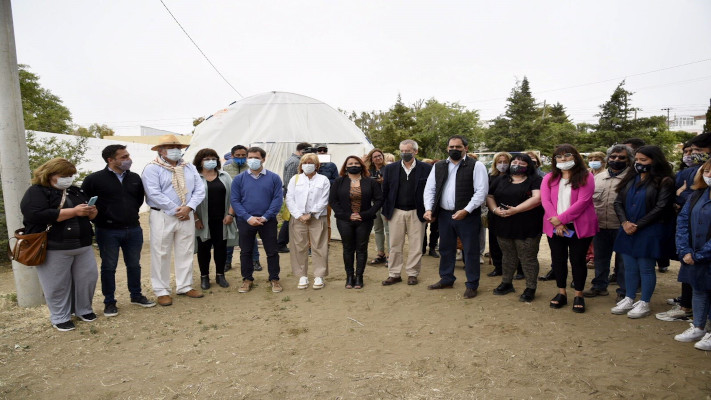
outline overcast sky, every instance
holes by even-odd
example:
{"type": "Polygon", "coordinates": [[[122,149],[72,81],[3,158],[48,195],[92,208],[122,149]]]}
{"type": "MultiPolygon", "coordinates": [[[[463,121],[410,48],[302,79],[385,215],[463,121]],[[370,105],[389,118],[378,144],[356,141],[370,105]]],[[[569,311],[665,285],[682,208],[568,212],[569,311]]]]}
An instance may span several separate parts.
{"type": "MultiPolygon", "coordinates": [[[[627,76],[627,88],[635,93],[632,105],[643,109],[640,115],[665,114],[659,109],[671,106],[673,115],[704,114],[711,96],[711,1],[382,1],[271,1],[163,0],[181,24],[230,83],[245,97],[273,90],[303,94],[344,110],[384,110],[393,105],[399,92],[405,104],[427,98],[459,103],[479,111],[482,119],[491,119],[504,112],[505,100],[517,80],[527,76],[537,101],[562,102],[575,122],[596,122],[594,115],[621,80],[627,76]]],[[[158,0],[84,1],[14,0],[13,11],[18,60],[40,76],[42,85],[61,97],[78,124],[87,125],[96,122],[109,125],[121,134],[138,134],[139,124],[189,134],[193,117],[207,116],[241,97],[210,66],[158,0]]]]}

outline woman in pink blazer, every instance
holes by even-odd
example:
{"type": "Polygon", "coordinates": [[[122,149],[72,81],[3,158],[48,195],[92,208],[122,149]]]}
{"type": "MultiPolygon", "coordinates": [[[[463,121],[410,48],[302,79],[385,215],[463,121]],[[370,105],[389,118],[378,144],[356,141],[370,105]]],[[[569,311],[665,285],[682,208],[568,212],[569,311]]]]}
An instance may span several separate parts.
{"type": "Polygon", "coordinates": [[[586,252],[594,236],[599,229],[597,218],[592,200],[594,189],[594,181],[593,174],[588,172],[580,153],[571,144],[561,144],[555,149],[552,161],[552,171],[544,177],[541,186],[541,200],[545,211],[542,231],[548,236],[553,268],[559,292],[550,302],[550,307],[558,309],[567,304],[566,282],[568,273],[567,262],[569,257],[572,269],[575,297],[573,305],[573,312],[582,313],[586,310],[582,292],[587,277],[586,252]]]}

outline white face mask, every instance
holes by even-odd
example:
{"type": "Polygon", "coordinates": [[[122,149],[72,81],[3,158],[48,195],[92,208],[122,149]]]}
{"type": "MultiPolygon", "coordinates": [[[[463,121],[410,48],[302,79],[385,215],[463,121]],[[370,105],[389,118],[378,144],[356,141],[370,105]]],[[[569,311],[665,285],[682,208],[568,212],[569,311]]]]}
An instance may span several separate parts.
{"type": "Polygon", "coordinates": [[[711,187],[711,177],[709,177],[703,176],[703,178],[705,182],[707,185],[707,186],[711,187]]]}
{"type": "Polygon", "coordinates": [[[182,157],[182,151],[179,149],[167,149],[165,158],[166,158],[172,161],[177,161],[181,159],[182,157]]]}
{"type": "Polygon", "coordinates": [[[205,160],[203,163],[203,168],[207,170],[214,170],[217,166],[217,161],[215,160],[205,160]]]}
{"type": "Polygon", "coordinates": [[[54,183],[54,187],[60,190],[64,190],[70,187],[74,180],[74,176],[69,176],[71,177],[58,177],[55,184],[54,183]]]}
{"type": "Polygon", "coordinates": [[[259,169],[262,165],[262,161],[260,159],[252,158],[248,158],[247,160],[247,164],[250,169],[255,171],[259,169]]]}
{"type": "Polygon", "coordinates": [[[564,171],[569,170],[575,166],[575,160],[569,160],[571,161],[561,162],[556,164],[556,165],[559,169],[564,171]]]}
{"type": "Polygon", "coordinates": [[[496,166],[496,167],[498,171],[503,173],[507,171],[509,168],[509,164],[507,163],[498,163],[496,166]]]}
{"type": "Polygon", "coordinates": [[[315,164],[302,164],[302,169],[304,173],[308,175],[314,173],[315,171],[315,164]]]}

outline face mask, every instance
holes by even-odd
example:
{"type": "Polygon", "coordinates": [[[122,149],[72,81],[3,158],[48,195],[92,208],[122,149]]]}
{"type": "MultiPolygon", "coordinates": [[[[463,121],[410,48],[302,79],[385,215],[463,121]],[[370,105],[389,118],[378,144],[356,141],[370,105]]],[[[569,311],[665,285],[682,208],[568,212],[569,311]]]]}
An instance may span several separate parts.
{"type": "Polygon", "coordinates": [[[122,161],[117,167],[122,171],[126,171],[131,169],[130,168],[132,165],[132,160],[130,159],[122,161]]]}
{"type": "Polygon", "coordinates": [[[181,159],[182,155],[182,153],[180,149],[167,149],[166,154],[166,158],[172,161],[177,161],[181,159]]]}
{"type": "Polygon", "coordinates": [[[617,171],[622,170],[626,168],[627,164],[625,161],[614,161],[610,160],[608,163],[608,166],[613,170],[617,171]]]}
{"type": "Polygon", "coordinates": [[[506,172],[509,168],[509,164],[505,163],[500,163],[496,165],[496,169],[500,172],[502,173],[506,172]]]}
{"type": "Polygon", "coordinates": [[[347,172],[350,174],[356,175],[361,174],[362,170],[362,167],[360,166],[351,166],[346,168],[347,172]]]}
{"type": "Polygon", "coordinates": [[[449,156],[451,159],[452,160],[457,161],[461,159],[462,157],[462,152],[463,151],[454,149],[448,151],[449,156]]]}
{"type": "Polygon", "coordinates": [[[304,173],[308,175],[314,173],[315,171],[315,164],[302,164],[302,169],[304,173]]]}
{"type": "Polygon", "coordinates": [[[252,158],[250,158],[246,160],[248,167],[252,170],[257,170],[261,168],[262,162],[260,159],[252,158]]]}
{"type": "Polygon", "coordinates": [[[590,168],[594,169],[595,170],[600,169],[602,166],[602,162],[600,161],[590,161],[589,164],[590,168]]]}
{"type": "Polygon", "coordinates": [[[414,158],[414,154],[412,153],[401,153],[401,157],[403,161],[408,162],[409,162],[414,158]]]}
{"type": "Polygon", "coordinates": [[[233,162],[241,166],[245,164],[246,160],[246,158],[233,158],[233,162]]]}
{"type": "Polygon", "coordinates": [[[212,170],[216,168],[217,166],[217,161],[215,160],[207,160],[203,162],[203,168],[207,170],[212,170]]]}
{"type": "Polygon", "coordinates": [[[571,161],[561,162],[556,164],[557,167],[561,170],[565,171],[569,170],[575,166],[575,160],[569,160],[571,161]]]}
{"type": "Polygon", "coordinates": [[[510,174],[515,175],[525,175],[527,172],[527,166],[517,165],[512,165],[510,168],[510,174]]]}
{"type": "Polygon", "coordinates": [[[645,165],[646,164],[635,163],[635,169],[637,172],[638,173],[646,173],[650,171],[652,166],[651,164],[645,165]]]}
{"type": "Polygon", "coordinates": [[[707,185],[707,186],[711,187],[711,177],[709,177],[703,176],[703,178],[705,182],[707,185]]]}
{"type": "Polygon", "coordinates": [[[692,158],[695,164],[699,165],[704,163],[708,160],[710,155],[707,153],[696,153],[691,155],[692,158]]]}
{"type": "Polygon", "coordinates": [[[692,167],[690,166],[694,165],[694,160],[692,155],[684,155],[682,159],[682,162],[688,167],[692,167]]]}
{"type": "Polygon", "coordinates": [[[54,187],[60,190],[64,190],[70,187],[74,180],[74,176],[69,176],[71,177],[58,177],[56,182],[54,185],[54,187]]]}

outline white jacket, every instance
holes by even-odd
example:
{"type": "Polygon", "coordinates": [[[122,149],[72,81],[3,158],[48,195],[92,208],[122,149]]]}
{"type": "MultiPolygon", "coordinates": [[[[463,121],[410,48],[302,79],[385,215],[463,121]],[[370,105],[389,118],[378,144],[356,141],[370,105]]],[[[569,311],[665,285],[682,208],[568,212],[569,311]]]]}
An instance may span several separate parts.
{"type": "Polygon", "coordinates": [[[330,182],[326,176],[317,173],[310,179],[303,173],[292,177],[288,183],[286,199],[286,205],[290,213],[293,218],[298,218],[305,214],[310,213],[316,218],[327,215],[327,211],[330,189],[330,182]]]}

